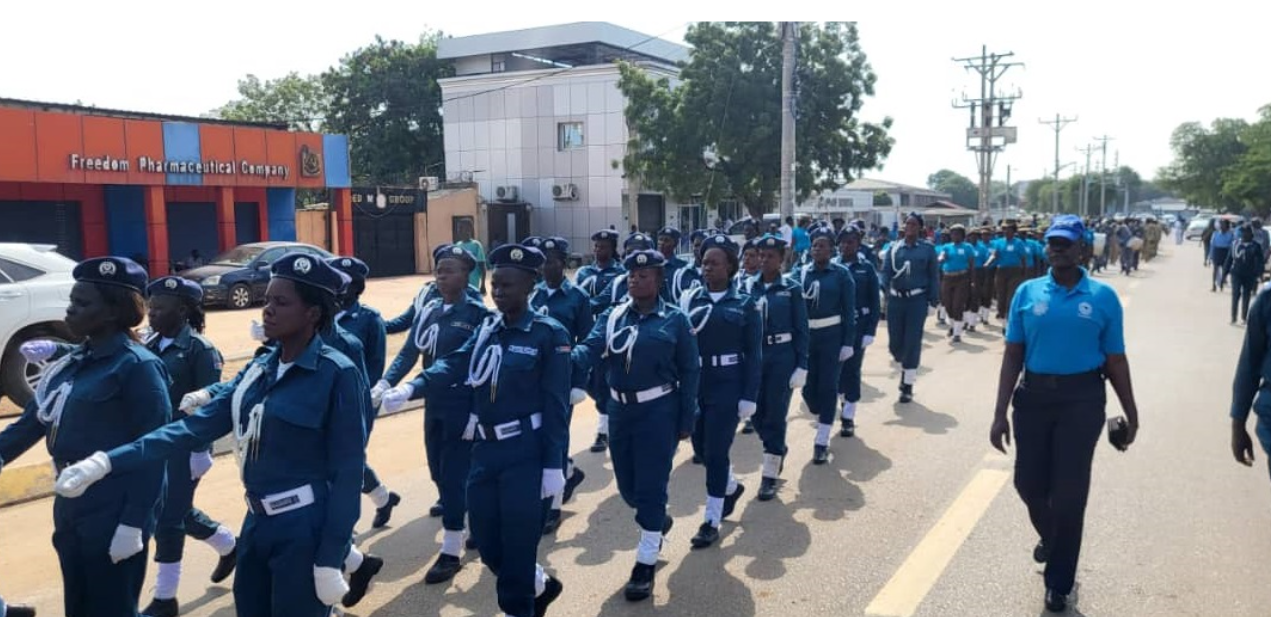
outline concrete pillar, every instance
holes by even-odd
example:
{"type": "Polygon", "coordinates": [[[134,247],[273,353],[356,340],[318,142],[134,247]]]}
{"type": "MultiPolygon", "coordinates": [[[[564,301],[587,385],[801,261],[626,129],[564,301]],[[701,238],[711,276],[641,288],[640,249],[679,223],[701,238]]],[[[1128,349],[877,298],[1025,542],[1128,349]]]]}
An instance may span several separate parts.
{"type": "Polygon", "coordinates": [[[165,188],[161,186],[145,186],[143,190],[146,233],[149,252],[148,257],[149,263],[148,272],[151,277],[167,276],[170,272],[169,263],[170,262],[166,211],[165,188]]]}
{"type": "Polygon", "coordinates": [[[237,245],[236,230],[235,191],[233,187],[216,187],[216,215],[218,231],[218,250],[223,252],[231,249],[237,245]]]}

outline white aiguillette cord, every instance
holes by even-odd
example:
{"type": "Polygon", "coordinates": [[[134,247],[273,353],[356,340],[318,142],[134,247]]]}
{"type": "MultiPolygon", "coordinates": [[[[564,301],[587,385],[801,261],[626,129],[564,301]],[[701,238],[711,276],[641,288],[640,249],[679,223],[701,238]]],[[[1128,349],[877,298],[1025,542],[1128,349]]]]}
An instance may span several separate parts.
{"type": "Polygon", "coordinates": [[[414,344],[429,359],[434,359],[439,336],[439,325],[435,323],[429,326],[425,327],[432,313],[441,305],[441,301],[434,299],[423,306],[421,310],[417,311],[414,344]]]}
{"type": "Polygon", "coordinates": [[[260,441],[264,408],[264,401],[253,406],[249,413],[246,427],[241,426],[241,410],[242,400],[246,393],[264,372],[264,362],[254,362],[248,369],[243,378],[235,389],[231,398],[231,412],[235,441],[235,451],[241,474],[245,474],[245,462],[249,456],[253,459],[257,456],[256,447],[260,441]]]}
{"type": "Polygon", "coordinates": [[[483,345],[488,341],[498,324],[503,318],[502,314],[497,312],[484,319],[480,328],[470,361],[468,378],[465,385],[475,388],[490,382],[490,398],[491,402],[495,401],[503,351],[502,346],[495,342],[482,349],[483,345]]]}
{"type": "MultiPolygon", "coordinates": [[[[820,288],[820,281],[813,281],[803,292],[804,299],[812,301],[814,306],[819,306],[820,288]]],[[[800,278],[801,285],[806,281],[808,273],[811,271],[813,264],[808,264],[803,266],[800,278]]]]}
{"type": "Polygon", "coordinates": [[[600,290],[595,289],[595,287],[599,277],[597,274],[578,281],[577,286],[583,289],[590,296],[595,296],[600,290]]]}
{"type": "Polygon", "coordinates": [[[69,368],[77,361],[83,357],[80,352],[76,351],[63,357],[50,366],[44,373],[36,387],[35,394],[35,401],[37,405],[37,419],[48,428],[48,440],[50,444],[56,441],[57,433],[66,402],[73,387],[73,378],[69,378],[57,387],[49,390],[51,384],[58,375],[69,368]]]}
{"type": "Polygon", "coordinates": [[[713,302],[695,308],[691,308],[692,302],[705,291],[705,287],[696,286],[682,293],[679,303],[681,310],[688,316],[692,333],[695,335],[703,329],[709,320],[713,310],[713,302]],[[699,322],[696,318],[700,315],[701,318],[699,322]]]}

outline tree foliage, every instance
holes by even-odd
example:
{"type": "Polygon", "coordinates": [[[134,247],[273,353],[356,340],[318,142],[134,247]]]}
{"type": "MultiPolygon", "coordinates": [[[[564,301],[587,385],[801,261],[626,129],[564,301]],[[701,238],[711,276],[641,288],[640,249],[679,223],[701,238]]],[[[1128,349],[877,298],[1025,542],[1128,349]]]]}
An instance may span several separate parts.
{"type": "Polygon", "coordinates": [[[942,169],[928,176],[927,185],[930,189],[949,194],[953,202],[962,206],[974,209],[979,206],[979,189],[976,183],[967,177],[948,169],[942,169]]]}
{"type": "MultiPolygon", "coordinates": [[[[781,128],[781,30],[772,22],[700,22],[690,27],[685,38],[693,50],[690,60],[681,65],[678,79],[656,78],[638,65],[622,64],[619,87],[629,102],[625,113],[631,137],[623,163],[627,175],[635,174],[644,185],[665,191],[679,202],[739,200],[754,217],[773,209],[779,195],[781,128]],[[713,151],[717,161],[711,169],[702,161],[704,150],[713,151]]],[[[796,184],[799,201],[820,190],[838,188],[864,170],[880,166],[890,151],[893,141],[887,134],[890,118],[877,125],[858,118],[864,99],[874,93],[875,76],[858,41],[856,24],[834,22],[821,25],[801,23],[798,35],[796,149],[796,184]]]]}
{"type": "MultiPolygon", "coordinates": [[[[1145,200],[1165,196],[1160,190],[1153,187],[1150,195],[1144,190],[1147,185],[1136,170],[1126,165],[1107,172],[1102,185],[1100,174],[1092,173],[1085,175],[1087,214],[1097,217],[1102,202],[1107,213],[1122,212],[1127,190],[1130,205],[1145,200]]],[[[1053,178],[1044,178],[1030,182],[1026,190],[1024,202],[1028,210],[1046,212],[1052,210],[1055,193],[1058,192],[1059,212],[1077,214],[1081,211],[1081,195],[1083,188],[1083,175],[1074,175],[1060,180],[1057,187],[1053,178]]]]}
{"type": "Polygon", "coordinates": [[[328,99],[320,81],[316,76],[304,76],[292,72],[283,77],[264,81],[251,73],[238,81],[239,98],[212,112],[215,117],[236,121],[285,123],[291,130],[315,132],[322,130],[327,110],[328,99]]]}
{"type": "Polygon", "coordinates": [[[1200,206],[1218,208],[1225,211],[1239,211],[1252,210],[1265,215],[1271,207],[1271,105],[1262,108],[1255,122],[1230,118],[1218,118],[1207,127],[1198,122],[1180,124],[1173,132],[1170,143],[1174,153],[1174,161],[1159,172],[1159,185],[1200,206]]]}

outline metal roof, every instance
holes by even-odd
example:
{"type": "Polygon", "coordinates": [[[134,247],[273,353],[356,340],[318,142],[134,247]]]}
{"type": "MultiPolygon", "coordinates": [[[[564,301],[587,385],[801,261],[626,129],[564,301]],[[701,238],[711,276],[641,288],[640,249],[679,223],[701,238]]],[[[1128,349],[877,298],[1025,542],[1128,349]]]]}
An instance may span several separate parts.
{"type": "Polygon", "coordinates": [[[851,190],[870,191],[898,191],[917,194],[936,195],[944,197],[950,197],[949,194],[927,188],[880,180],[863,178],[854,181],[842,188],[851,190]]]}
{"type": "Polygon", "coordinates": [[[101,116],[128,119],[185,122],[205,124],[212,124],[269,129],[287,131],[290,127],[285,123],[236,121],[217,118],[195,117],[121,110],[71,104],[46,102],[9,98],[0,98],[0,107],[5,107],[40,111],[63,112],[84,115],[101,116]]]}
{"type": "Polygon", "coordinates": [[[439,59],[455,59],[465,57],[517,52],[575,66],[590,62],[592,47],[582,47],[595,45],[614,53],[627,52],[633,56],[662,61],[671,64],[687,60],[690,52],[688,47],[605,22],[577,22],[573,23],[458,37],[447,37],[439,41],[437,55],[439,59]]]}

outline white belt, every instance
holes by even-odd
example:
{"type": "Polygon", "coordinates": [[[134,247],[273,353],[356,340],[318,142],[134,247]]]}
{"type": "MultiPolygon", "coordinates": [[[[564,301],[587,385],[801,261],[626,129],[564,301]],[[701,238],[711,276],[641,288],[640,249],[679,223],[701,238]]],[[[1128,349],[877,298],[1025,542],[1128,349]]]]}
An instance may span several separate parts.
{"type": "Polygon", "coordinates": [[[710,367],[722,367],[733,366],[741,363],[741,354],[726,354],[722,355],[712,356],[708,358],[710,367]]]}
{"type": "Polygon", "coordinates": [[[292,511],[312,505],[315,501],[314,493],[311,485],[305,485],[298,488],[266,496],[258,500],[247,498],[248,509],[254,514],[272,516],[292,511]]]}
{"type": "Polygon", "coordinates": [[[658,399],[674,391],[675,387],[671,384],[666,384],[635,392],[626,394],[624,399],[624,393],[611,388],[611,396],[615,401],[625,404],[630,404],[633,395],[636,403],[647,403],[658,399]]]}
{"type": "Polygon", "coordinates": [[[870,313],[870,309],[868,308],[861,308],[860,310],[860,314],[865,315],[871,314],[870,313]]]}
{"type": "Polygon", "coordinates": [[[766,343],[770,345],[783,344],[791,342],[793,339],[792,333],[778,333],[780,334],[768,335],[766,338],[766,343]]]}
{"type": "MultiPolygon", "coordinates": [[[[485,425],[477,424],[477,430],[479,435],[482,440],[490,440],[499,441],[519,436],[523,433],[522,420],[511,421],[491,426],[488,434],[485,425]]],[[[531,430],[538,430],[542,424],[542,413],[534,413],[529,416],[531,430]]]]}
{"type": "Polygon", "coordinates": [[[809,319],[809,329],[821,329],[839,325],[843,318],[839,315],[835,315],[833,316],[816,319],[809,319]]]}
{"type": "Polygon", "coordinates": [[[925,288],[919,288],[917,289],[902,291],[898,291],[894,289],[889,289],[890,296],[908,298],[924,294],[926,290],[925,288]]]}

